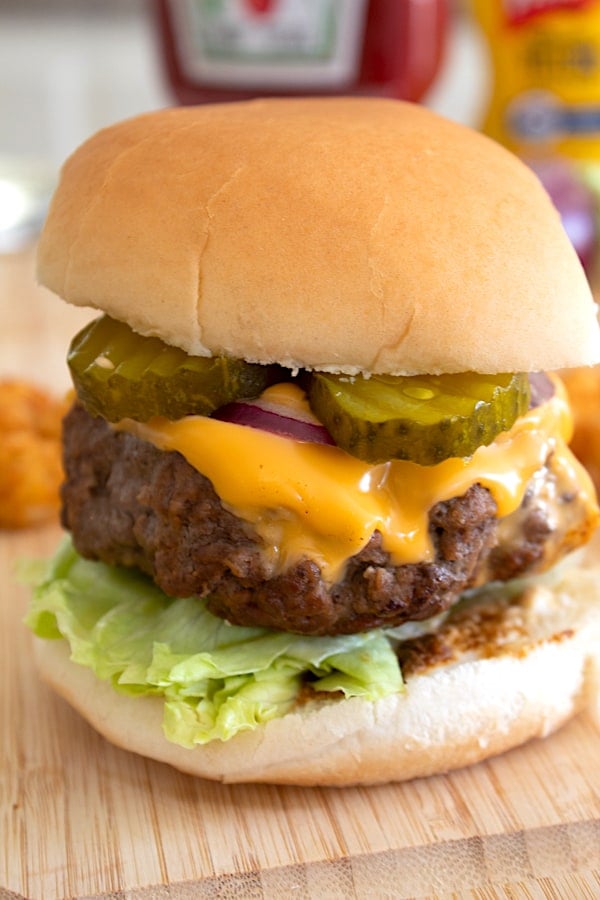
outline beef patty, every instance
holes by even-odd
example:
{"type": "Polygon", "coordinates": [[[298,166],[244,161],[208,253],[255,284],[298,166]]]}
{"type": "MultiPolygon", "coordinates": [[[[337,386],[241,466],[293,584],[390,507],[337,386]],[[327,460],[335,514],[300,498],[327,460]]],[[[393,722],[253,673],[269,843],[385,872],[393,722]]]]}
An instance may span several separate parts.
{"type": "Polygon", "coordinates": [[[430,562],[393,566],[377,531],[365,547],[348,561],[343,580],[332,585],[325,582],[316,563],[305,558],[285,572],[271,577],[260,539],[254,528],[223,507],[209,480],[199,473],[178,452],[164,452],[128,433],[112,429],[103,419],[91,417],[80,405],[73,406],[64,423],[64,459],[66,478],[62,491],[62,522],[72,533],[75,546],[83,556],[113,564],[136,567],[149,574],[168,596],[205,596],[211,612],[236,624],[266,627],[313,635],[348,633],[427,618],[448,608],[485,568],[485,579],[514,576],[530,569],[543,555],[545,542],[552,528],[530,491],[511,537],[498,552],[496,503],[487,489],[475,484],[463,496],[435,505],[429,512],[429,529],[436,557],[430,562]]]}

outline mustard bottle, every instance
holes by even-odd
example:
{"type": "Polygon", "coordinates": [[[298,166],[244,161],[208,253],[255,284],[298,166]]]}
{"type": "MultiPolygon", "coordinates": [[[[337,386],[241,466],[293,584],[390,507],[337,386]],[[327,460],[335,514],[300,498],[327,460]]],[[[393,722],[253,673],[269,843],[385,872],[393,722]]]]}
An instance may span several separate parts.
{"type": "Polygon", "coordinates": [[[600,0],[472,0],[475,16],[488,43],[493,71],[493,86],[483,130],[521,156],[530,159],[551,154],[578,160],[600,160],[600,0]]]}

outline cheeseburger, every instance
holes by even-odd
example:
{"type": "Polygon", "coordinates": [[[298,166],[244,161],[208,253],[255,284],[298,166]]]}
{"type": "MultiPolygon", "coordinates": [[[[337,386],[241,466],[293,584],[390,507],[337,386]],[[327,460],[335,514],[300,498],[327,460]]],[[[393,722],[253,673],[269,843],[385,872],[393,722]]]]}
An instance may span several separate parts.
{"type": "Polygon", "coordinates": [[[262,100],[159,111],[107,128],[89,139],[65,164],[39,244],[39,280],[64,300],[101,311],[73,341],[68,356],[76,397],[64,423],[63,543],[37,580],[29,616],[43,676],[110,741],[197,775],[220,780],[333,785],[401,780],[463,766],[550,732],[591,700],[599,646],[599,579],[572,553],[588,541],[599,520],[592,482],[567,447],[572,425],[564,390],[551,370],[599,362],[600,336],[587,280],[550,201],[531,170],[489,139],[410,104],[374,99],[262,100]]]}

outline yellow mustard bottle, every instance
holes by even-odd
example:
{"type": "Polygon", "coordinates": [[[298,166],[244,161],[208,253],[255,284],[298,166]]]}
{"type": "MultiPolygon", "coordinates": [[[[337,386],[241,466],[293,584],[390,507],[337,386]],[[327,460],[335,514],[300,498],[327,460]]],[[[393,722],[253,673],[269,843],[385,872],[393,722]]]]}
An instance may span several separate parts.
{"type": "Polygon", "coordinates": [[[552,154],[576,160],[600,160],[600,0],[472,0],[473,10],[488,45],[493,72],[491,96],[482,130],[521,156],[531,160],[552,154]]]}

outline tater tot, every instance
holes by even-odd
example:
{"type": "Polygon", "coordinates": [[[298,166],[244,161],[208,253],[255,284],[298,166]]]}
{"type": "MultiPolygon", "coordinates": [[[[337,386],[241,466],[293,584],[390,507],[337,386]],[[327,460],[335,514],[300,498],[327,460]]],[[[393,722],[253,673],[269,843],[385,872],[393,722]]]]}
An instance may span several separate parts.
{"type": "Polygon", "coordinates": [[[0,381],[0,427],[3,437],[0,443],[0,528],[7,529],[32,526],[56,516],[59,506],[59,489],[62,478],[61,449],[61,422],[67,406],[66,400],[58,399],[41,389],[22,380],[6,379],[0,381]]]}

